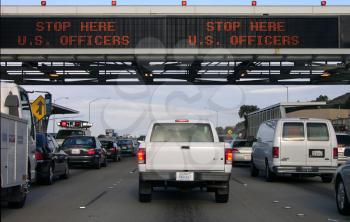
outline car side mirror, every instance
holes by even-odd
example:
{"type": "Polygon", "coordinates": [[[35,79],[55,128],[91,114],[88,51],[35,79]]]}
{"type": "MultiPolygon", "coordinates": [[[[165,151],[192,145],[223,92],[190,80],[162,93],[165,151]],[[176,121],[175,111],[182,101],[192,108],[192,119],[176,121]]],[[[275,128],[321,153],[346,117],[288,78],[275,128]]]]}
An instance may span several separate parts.
{"type": "Polygon", "coordinates": [[[349,157],[350,157],[350,148],[346,148],[344,151],[344,156],[349,157]]]}

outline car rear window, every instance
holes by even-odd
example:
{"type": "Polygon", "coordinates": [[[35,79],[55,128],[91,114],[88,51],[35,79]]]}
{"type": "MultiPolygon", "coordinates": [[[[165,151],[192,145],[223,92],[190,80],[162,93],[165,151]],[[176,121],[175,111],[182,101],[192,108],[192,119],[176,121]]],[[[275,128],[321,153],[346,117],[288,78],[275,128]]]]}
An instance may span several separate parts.
{"type": "Polygon", "coordinates": [[[247,147],[252,147],[252,142],[248,141],[234,141],[232,145],[234,147],[232,148],[247,147]]]}
{"type": "Polygon", "coordinates": [[[284,123],[283,128],[283,139],[286,140],[304,140],[304,125],[303,123],[291,122],[286,122],[288,123],[284,123]]]}
{"type": "Polygon", "coordinates": [[[130,140],[120,140],[116,143],[119,145],[128,145],[132,144],[132,141],[130,140]]]}
{"type": "Polygon", "coordinates": [[[210,124],[198,123],[158,123],[154,124],[151,136],[151,142],[214,142],[213,134],[211,128],[210,124]]]}
{"type": "Polygon", "coordinates": [[[337,139],[337,141],[339,145],[350,146],[350,135],[336,135],[337,139]]]}
{"type": "Polygon", "coordinates": [[[84,132],[85,131],[79,130],[60,130],[57,134],[56,139],[64,139],[69,136],[84,135],[85,135],[84,132]]]}
{"type": "Polygon", "coordinates": [[[42,134],[37,134],[36,137],[36,149],[38,150],[42,150],[42,149],[44,146],[44,135],[42,134]]]}
{"type": "Polygon", "coordinates": [[[329,134],[327,125],[324,123],[307,123],[307,136],[308,140],[313,141],[328,141],[329,139],[329,134]]]}
{"type": "Polygon", "coordinates": [[[102,147],[106,148],[110,148],[113,147],[113,142],[111,141],[102,141],[100,140],[102,147]]]}
{"type": "Polygon", "coordinates": [[[63,147],[72,146],[93,147],[97,146],[96,145],[95,139],[92,137],[69,137],[65,139],[62,145],[63,147]]]}

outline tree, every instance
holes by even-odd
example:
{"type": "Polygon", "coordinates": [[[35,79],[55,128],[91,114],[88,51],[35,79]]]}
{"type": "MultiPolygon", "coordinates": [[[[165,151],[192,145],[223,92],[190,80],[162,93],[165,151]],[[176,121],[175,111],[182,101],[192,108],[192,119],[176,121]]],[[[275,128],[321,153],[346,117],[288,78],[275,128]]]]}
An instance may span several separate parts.
{"type": "Polygon", "coordinates": [[[242,105],[240,108],[239,113],[238,113],[241,119],[242,118],[247,114],[255,111],[257,111],[260,109],[255,105],[242,105]]]}
{"type": "Polygon", "coordinates": [[[316,98],[316,102],[320,102],[325,101],[326,103],[329,99],[327,95],[320,95],[320,96],[316,98]]]}

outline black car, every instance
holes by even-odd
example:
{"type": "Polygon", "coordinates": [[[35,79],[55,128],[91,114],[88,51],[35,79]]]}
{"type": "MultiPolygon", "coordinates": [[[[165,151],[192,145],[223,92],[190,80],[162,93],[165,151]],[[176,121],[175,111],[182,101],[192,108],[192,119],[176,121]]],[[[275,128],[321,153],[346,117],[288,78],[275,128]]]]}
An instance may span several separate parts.
{"type": "Polygon", "coordinates": [[[37,182],[47,184],[49,185],[53,183],[55,177],[59,177],[65,179],[69,177],[68,156],[65,152],[59,149],[59,146],[54,138],[50,134],[44,133],[37,133],[36,138],[36,149],[35,156],[37,164],[36,169],[37,178],[37,182]]]}
{"type": "Polygon", "coordinates": [[[108,159],[112,159],[114,161],[120,161],[121,159],[121,150],[119,146],[112,140],[110,140],[103,138],[104,139],[100,139],[102,146],[107,151],[107,155],[108,159]]]}
{"type": "Polygon", "coordinates": [[[130,139],[121,139],[119,140],[118,140],[117,144],[121,149],[121,153],[124,154],[131,154],[132,156],[136,156],[137,148],[137,144],[134,140],[130,139]]]}
{"type": "Polygon", "coordinates": [[[70,136],[65,139],[61,147],[61,149],[65,151],[69,156],[69,165],[86,165],[91,166],[99,170],[102,166],[107,166],[107,155],[105,150],[102,146],[100,142],[96,137],[90,136],[70,136]]]}

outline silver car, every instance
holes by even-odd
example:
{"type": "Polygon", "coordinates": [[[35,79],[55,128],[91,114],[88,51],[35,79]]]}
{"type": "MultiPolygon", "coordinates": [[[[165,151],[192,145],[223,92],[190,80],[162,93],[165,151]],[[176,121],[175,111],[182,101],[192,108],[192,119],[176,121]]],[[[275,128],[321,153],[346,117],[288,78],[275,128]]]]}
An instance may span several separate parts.
{"type": "MultiPolygon", "coordinates": [[[[347,161],[345,164],[338,168],[336,173],[335,180],[335,181],[336,202],[339,213],[345,215],[350,215],[350,201],[349,203],[350,197],[350,161],[347,161]]],[[[350,148],[348,148],[344,150],[344,156],[349,157],[350,157],[350,148]]]]}
{"type": "Polygon", "coordinates": [[[232,140],[231,143],[230,147],[232,148],[233,154],[233,164],[240,163],[250,163],[251,159],[252,147],[252,141],[248,141],[244,139],[240,139],[236,140],[232,140]]]}
{"type": "Polygon", "coordinates": [[[336,134],[338,145],[338,165],[341,165],[350,160],[350,157],[348,157],[344,156],[344,151],[346,148],[350,148],[350,135],[345,133],[338,133],[336,134]]]}

